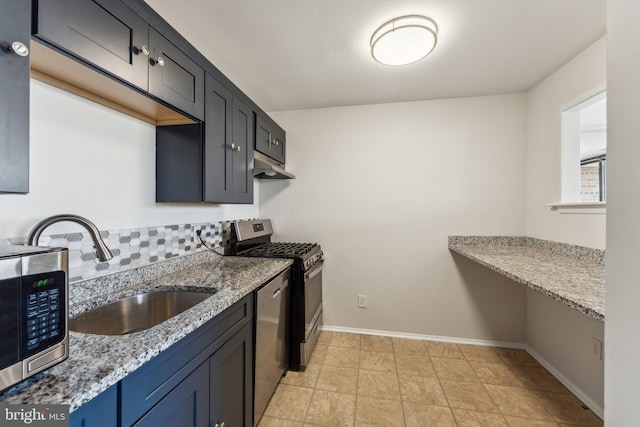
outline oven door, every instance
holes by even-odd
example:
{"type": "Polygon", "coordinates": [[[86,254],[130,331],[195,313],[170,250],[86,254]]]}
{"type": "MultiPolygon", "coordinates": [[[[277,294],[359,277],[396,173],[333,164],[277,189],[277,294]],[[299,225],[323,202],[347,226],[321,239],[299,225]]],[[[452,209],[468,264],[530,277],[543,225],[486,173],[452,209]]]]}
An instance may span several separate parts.
{"type": "Polygon", "coordinates": [[[310,269],[304,273],[304,285],[305,327],[305,341],[307,341],[313,330],[318,317],[319,317],[322,310],[322,271],[324,263],[324,260],[320,260],[310,269]]]}

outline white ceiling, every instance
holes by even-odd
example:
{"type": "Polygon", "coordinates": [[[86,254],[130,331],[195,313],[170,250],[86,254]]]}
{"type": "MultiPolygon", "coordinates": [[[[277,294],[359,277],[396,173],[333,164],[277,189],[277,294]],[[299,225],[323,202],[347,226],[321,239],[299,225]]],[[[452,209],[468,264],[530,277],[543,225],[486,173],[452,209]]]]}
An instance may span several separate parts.
{"type": "Polygon", "coordinates": [[[605,34],[605,0],[180,0],[145,0],[263,109],[272,111],[500,94],[526,91],[592,43],[605,34]],[[369,39],[377,27],[392,18],[407,14],[422,14],[435,20],[439,27],[438,45],[430,55],[414,64],[400,67],[383,66],[370,57],[369,39]]]}

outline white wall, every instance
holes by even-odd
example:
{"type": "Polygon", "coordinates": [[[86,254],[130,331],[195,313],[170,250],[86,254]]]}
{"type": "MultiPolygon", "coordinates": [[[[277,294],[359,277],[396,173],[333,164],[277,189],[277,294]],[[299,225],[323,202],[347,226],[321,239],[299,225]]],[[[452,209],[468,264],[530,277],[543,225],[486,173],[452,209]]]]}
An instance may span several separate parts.
{"type": "Polygon", "coordinates": [[[640,146],[639,142],[640,128],[640,27],[637,20],[640,15],[640,2],[609,0],[607,4],[608,25],[608,172],[607,235],[606,302],[605,404],[605,420],[607,426],[640,426],[640,413],[638,409],[638,385],[640,381],[640,364],[637,359],[640,351],[640,196],[638,189],[640,181],[640,146]]]}
{"type": "MultiPolygon", "coordinates": [[[[33,225],[47,216],[62,213],[80,214],[90,219],[101,229],[112,229],[197,222],[213,222],[226,219],[258,217],[257,190],[255,204],[246,205],[155,204],[155,130],[153,126],[32,79],[31,87],[30,140],[30,193],[26,195],[0,195],[0,237],[13,237],[26,236],[33,225]]],[[[50,228],[47,233],[79,229],[77,225],[61,224],[50,228]]]]}
{"type": "Polygon", "coordinates": [[[287,130],[287,168],[298,177],[292,181],[264,181],[260,187],[260,215],[275,219],[276,238],[283,240],[317,241],[322,245],[327,259],[324,276],[325,325],[454,337],[519,342],[524,338],[524,288],[474,263],[452,255],[447,248],[447,235],[523,235],[525,231],[525,100],[523,94],[472,98],[334,108],[273,113],[273,117],[287,130]],[[357,294],[368,294],[368,309],[357,309],[357,294]]]}
{"type": "Polygon", "coordinates": [[[551,366],[552,371],[559,372],[562,377],[570,382],[573,391],[582,399],[597,413],[602,417],[604,404],[604,361],[593,354],[593,337],[604,344],[604,324],[576,310],[554,300],[536,291],[528,289],[526,307],[526,346],[551,366]]]}
{"type": "MultiPolygon", "coordinates": [[[[527,235],[532,237],[604,249],[606,215],[588,214],[563,214],[549,210],[548,203],[560,202],[561,184],[561,110],[584,99],[585,94],[592,92],[597,88],[604,88],[606,79],[606,39],[603,37],[542,81],[527,93],[527,188],[527,235]]],[[[567,308],[550,298],[527,292],[527,317],[526,344],[579,389],[598,413],[602,414],[604,379],[604,362],[592,358],[592,337],[604,342],[604,329],[602,324],[577,311],[567,308]]]]}
{"type": "Polygon", "coordinates": [[[561,128],[560,114],[561,110],[584,99],[585,94],[592,92],[595,88],[604,87],[606,80],[606,39],[603,37],[541,82],[527,93],[527,150],[526,154],[527,180],[526,194],[527,198],[527,235],[532,237],[603,249],[605,245],[605,215],[589,214],[561,214],[556,211],[551,211],[547,204],[561,202],[561,176],[560,172],[561,128]]]}

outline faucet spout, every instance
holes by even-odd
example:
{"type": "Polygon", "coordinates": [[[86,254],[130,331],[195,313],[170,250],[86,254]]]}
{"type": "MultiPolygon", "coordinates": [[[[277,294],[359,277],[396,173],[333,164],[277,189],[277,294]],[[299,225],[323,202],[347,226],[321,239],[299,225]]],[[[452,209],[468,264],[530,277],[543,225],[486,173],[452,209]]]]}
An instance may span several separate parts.
{"type": "Polygon", "coordinates": [[[89,233],[94,243],[98,259],[103,262],[112,259],[113,255],[101,237],[98,229],[92,222],[85,218],[77,215],[69,214],[61,214],[47,218],[35,225],[28,237],[28,245],[37,246],[41,235],[46,228],[55,223],[69,221],[82,225],[89,233]]]}

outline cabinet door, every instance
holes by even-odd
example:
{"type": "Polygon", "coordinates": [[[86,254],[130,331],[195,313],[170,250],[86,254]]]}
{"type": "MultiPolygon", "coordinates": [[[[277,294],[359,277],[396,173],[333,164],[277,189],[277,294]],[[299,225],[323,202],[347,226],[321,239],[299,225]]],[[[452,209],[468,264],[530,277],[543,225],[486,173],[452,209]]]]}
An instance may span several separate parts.
{"type": "Polygon", "coordinates": [[[146,91],[148,87],[148,58],[142,52],[142,46],[148,46],[148,24],[119,0],[38,0],[37,5],[37,17],[34,35],[71,53],[82,60],[97,66],[110,73],[146,91]]]}
{"type": "Polygon", "coordinates": [[[254,137],[253,116],[252,110],[212,77],[206,74],[206,86],[205,134],[204,155],[204,201],[223,203],[253,203],[253,146],[252,142],[254,137]]]}
{"type": "Polygon", "coordinates": [[[208,427],[209,421],[208,405],[209,401],[209,366],[206,361],[188,376],[145,415],[133,425],[137,427],[177,427],[208,427]]]}
{"type": "Polygon", "coordinates": [[[233,198],[232,190],[233,170],[233,156],[234,152],[231,148],[232,139],[233,97],[230,91],[223,86],[207,73],[206,80],[205,142],[204,147],[204,200],[208,202],[231,202],[233,198]]]}
{"type": "Polygon", "coordinates": [[[9,49],[13,42],[20,42],[28,47],[30,40],[31,2],[23,0],[2,0],[0,4],[2,8],[0,15],[0,69],[2,77],[0,81],[0,91],[2,95],[0,99],[0,192],[19,193],[27,193],[29,189],[29,58],[12,53],[9,49]]]}
{"type": "Polygon", "coordinates": [[[233,177],[233,203],[245,203],[249,204],[253,203],[253,144],[254,136],[253,111],[236,97],[233,97],[233,134],[232,139],[235,149],[233,152],[233,165],[232,169],[233,177]]]}
{"type": "Polygon", "coordinates": [[[252,384],[253,380],[252,357],[252,324],[247,324],[215,353],[210,359],[210,422],[212,426],[224,425],[230,427],[253,427],[253,402],[252,397],[253,393],[252,384]]]}
{"type": "Polygon", "coordinates": [[[117,418],[117,386],[113,386],[108,389],[70,414],[70,427],[115,427],[118,425],[117,418]]]}
{"type": "Polygon", "coordinates": [[[198,124],[162,126],[156,127],[156,202],[201,202],[203,195],[203,147],[202,122],[198,124]]]}
{"type": "Polygon", "coordinates": [[[169,104],[198,119],[204,119],[204,70],[199,66],[153,28],[149,27],[149,45],[150,49],[149,64],[149,92],[169,104]]]}
{"type": "Polygon", "coordinates": [[[285,164],[285,156],[286,144],[284,131],[265,117],[259,114],[256,119],[256,130],[255,149],[260,152],[282,164],[285,164]]]}

